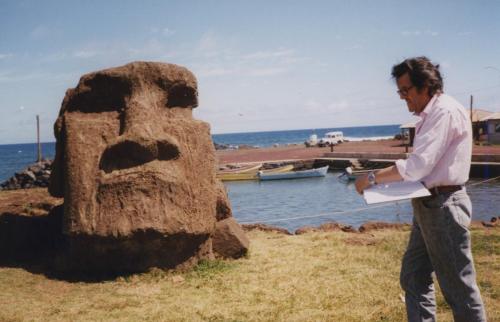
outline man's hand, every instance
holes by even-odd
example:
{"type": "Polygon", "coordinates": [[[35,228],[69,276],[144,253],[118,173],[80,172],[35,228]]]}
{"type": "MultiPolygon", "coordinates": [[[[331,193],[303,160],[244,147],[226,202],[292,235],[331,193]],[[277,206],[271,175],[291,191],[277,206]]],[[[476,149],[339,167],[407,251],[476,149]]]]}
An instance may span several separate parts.
{"type": "MultiPolygon", "coordinates": [[[[375,171],[376,179],[376,183],[378,184],[397,181],[402,181],[403,179],[399,173],[396,166],[392,166],[379,170],[375,171]]],[[[359,194],[363,194],[363,191],[371,186],[368,180],[368,174],[358,177],[355,183],[356,189],[359,194]]]]}
{"type": "Polygon", "coordinates": [[[355,184],[356,189],[359,194],[363,194],[363,192],[366,188],[370,187],[370,184],[368,180],[368,174],[366,174],[361,176],[356,179],[355,184]]]}

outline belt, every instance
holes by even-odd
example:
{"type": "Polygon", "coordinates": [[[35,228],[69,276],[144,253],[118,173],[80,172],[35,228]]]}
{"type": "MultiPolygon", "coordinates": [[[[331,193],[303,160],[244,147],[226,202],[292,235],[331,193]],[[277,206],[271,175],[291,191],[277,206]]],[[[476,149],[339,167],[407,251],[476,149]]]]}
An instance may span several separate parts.
{"type": "Polygon", "coordinates": [[[430,190],[432,196],[436,196],[441,194],[450,193],[452,193],[460,190],[464,187],[461,185],[448,185],[446,186],[437,186],[429,189],[429,192],[430,190]]]}

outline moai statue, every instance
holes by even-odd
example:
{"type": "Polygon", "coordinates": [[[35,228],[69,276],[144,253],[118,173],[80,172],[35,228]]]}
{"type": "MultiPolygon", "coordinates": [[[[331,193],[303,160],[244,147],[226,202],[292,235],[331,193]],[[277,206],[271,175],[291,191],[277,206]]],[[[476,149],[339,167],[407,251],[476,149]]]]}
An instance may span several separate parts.
{"type": "Polygon", "coordinates": [[[208,123],[193,119],[192,111],[197,105],[197,86],[195,76],[187,69],[173,64],[140,62],[134,62],[121,67],[108,69],[84,75],[75,88],[67,90],[55,127],[56,153],[49,191],[53,196],[64,197],[63,232],[67,241],[63,266],[80,270],[142,271],[152,267],[174,268],[192,265],[202,258],[212,258],[211,235],[215,228],[219,184],[216,180],[216,165],[215,152],[208,123]]]}

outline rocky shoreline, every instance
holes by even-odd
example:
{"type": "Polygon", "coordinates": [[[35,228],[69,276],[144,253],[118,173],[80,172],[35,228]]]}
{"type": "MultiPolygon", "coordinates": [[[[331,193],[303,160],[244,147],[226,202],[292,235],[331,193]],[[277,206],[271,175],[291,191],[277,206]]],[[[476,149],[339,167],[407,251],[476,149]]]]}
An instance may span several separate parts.
{"type": "Polygon", "coordinates": [[[0,190],[7,190],[26,189],[40,187],[48,187],[51,173],[52,169],[52,160],[44,159],[41,161],[33,164],[29,166],[25,169],[19,172],[17,172],[10,178],[0,184],[0,190]]]}

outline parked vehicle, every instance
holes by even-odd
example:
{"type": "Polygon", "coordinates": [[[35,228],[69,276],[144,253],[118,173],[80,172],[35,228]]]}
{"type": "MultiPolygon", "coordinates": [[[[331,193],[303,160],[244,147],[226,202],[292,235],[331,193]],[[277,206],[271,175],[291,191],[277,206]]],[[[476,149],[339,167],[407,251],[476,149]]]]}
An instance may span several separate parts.
{"type": "Polygon", "coordinates": [[[318,145],[321,147],[327,146],[334,145],[341,143],[344,141],[343,134],[343,132],[339,131],[334,131],[332,132],[327,132],[324,137],[319,140],[318,145]]]}

